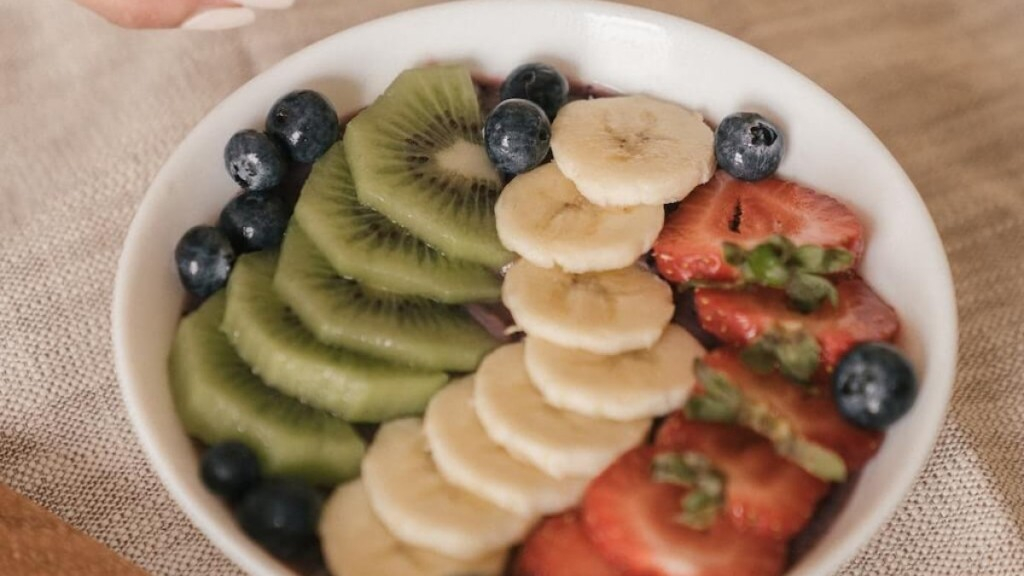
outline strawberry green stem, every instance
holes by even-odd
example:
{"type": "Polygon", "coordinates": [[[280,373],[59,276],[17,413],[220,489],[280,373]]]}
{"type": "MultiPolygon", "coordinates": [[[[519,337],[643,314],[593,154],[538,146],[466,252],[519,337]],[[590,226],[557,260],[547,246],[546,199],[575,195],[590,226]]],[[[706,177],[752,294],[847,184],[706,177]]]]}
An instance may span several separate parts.
{"type": "Polygon", "coordinates": [[[749,369],[758,374],[765,375],[777,370],[792,381],[806,386],[820,365],[821,348],[816,338],[801,328],[789,329],[780,327],[766,332],[741,351],[740,358],[749,369]]]}
{"type": "Polygon", "coordinates": [[[757,285],[785,290],[792,306],[803,314],[813,312],[827,299],[834,307],[838,302],[838,294],[832,282],[824,276],[851,269],[855,260],[852,252],[839,248],[828,248],[810,244],[797,246],[783,235],[772,235],[763,242],[748,250],[734,243],[728,242],[723,243],[723,255],[727,263],[737,268],[741,277],[740,285],[757,285]]]}
{"type": "Polygon", "coordinates": [[[699,359],[695,368],[696,377],[704,389],[702,394],[691,398],[684,407],[684,415],[693,420],[733,423],[749,428],[771,441],[777,453],[796,464],[811,474],[825,481],[842,482],[847,478],[847,469],[844,461],[836,452],[798,435],[789,421],[773,412],[770,407],[744,396],[729,380],[724,374],[710,368],[699,359]]]}
{"type": "Polygon", "coordinates": [[[703,454],[691,451],[664,453],[657,455],[652,464],[651,476],[655,482],[678,485],[690,489],[681,501],[681,513],[676,518],[681,524],[696,530],[706,530],[713,524],[721,511],[724,501],[724,476],[713,465],[709,458],[703,454]]]}

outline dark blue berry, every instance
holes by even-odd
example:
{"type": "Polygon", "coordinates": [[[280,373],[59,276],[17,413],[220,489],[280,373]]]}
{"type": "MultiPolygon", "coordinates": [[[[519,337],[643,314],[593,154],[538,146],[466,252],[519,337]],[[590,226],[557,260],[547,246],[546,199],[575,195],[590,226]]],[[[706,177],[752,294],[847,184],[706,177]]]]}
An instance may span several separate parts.
{"type": "Polygon", "coordinates": [[[853,424],[870,429],[884,429],[902,417],[913,405],[917,392],[917,380],[912,367],[905,357],[893,345],[877,342],[858,344],[839,360],[832,378],[835,401],[840,413],[853,424]]]}
{"type": "Polygon", "coordinates": [[[487,154],[497,169],[505,174],[520,174],[540,164],[546,157],[550,148],[551,128],[549,120],[540,107],[529,101],[521,99],[512,99],[501,102],[487,117],[484,129],[484,136],[487,154]]]}
{"type": "Polygon", "coordinates": [[[272,480],[264,483],[249,491],[244,497],[236,512],[241,527],[251,538],[275,556],[285,559],[295,558],[317,544],[316,530],[322,505],[322,497],[311,487],[298,481],[272,480]]]}
{"type": "Polygon", "coordinates": [[[258,191],[270,189],[281,182],[287,172],[287,159],[286,154],[279,144],[265,134],[254,130],[243,130],[235,134],[229,139],[224,151],[224,160],[227,171],[234,181],[245,189],[258,191]]]}
{"type": "Polygon", "coordinates": [[[246,445],[234,440],[213,445],[202,456],[200,469],[202,481],[210,491],[228,500],[236,500],[259,483],[261,474],[259,462],[255,453],[246,445]]]}
{"type": "Polygon", "coordinates": [[[247,191],[235,197],[225,206],[220,215],[219,226],[227,236],[235,250],[239,254],[247,252],[276,248],[280,245],[292,211],[288,204],[280,195],[266,192],[247,191]]]}
{"type": "Polygon", "coordinates": [[[784,137],[774,124],[758,114],[742,112],[727,116],[719,125],[715,134],[715,151],[718,165],[732,176],[741,180],[754,181],[769,177],[776,171],[781,161],[784,150],[784,137]]]}
{"type": "Polygon", "coordinates": [[[276,138],[284,144],[292,158],[298,162],[309,163],[313,162],[325,153],[339,138],[339,120],[335,109],[325,97],[313,90],[301,90],[289,93],[277,101],[269,111],[266,121],[266,130],[269,135],[276,138]]]}
{"type": "Polygon", "coordinates": [[[513,99],[525,99],[535,103],[542,109],[550,120],[554,119],[559,109],[568,102],[569,92],[569,84],[566,78],[557,70],[549,65],[537,63],[531,63],[520,66],[513,70],[501,85],[500,96],[502,100],[513,99]]]}
{"type": "Polygon", "coordinates": [[[220,229],[210,226],[197,226],[188,230],[177,243],[174,254],[180,280],[185,290],[203,300],[223,287],[227,281],[235,260],[235,252],[228,237],[220,229]]]}

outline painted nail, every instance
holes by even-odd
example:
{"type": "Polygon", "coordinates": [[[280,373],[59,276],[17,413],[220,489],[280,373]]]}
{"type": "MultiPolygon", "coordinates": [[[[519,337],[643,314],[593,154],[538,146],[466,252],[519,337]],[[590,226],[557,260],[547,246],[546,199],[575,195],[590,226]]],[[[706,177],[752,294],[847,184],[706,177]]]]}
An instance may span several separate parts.
{"type": "Polygon", "coordinates": [[[255,14],[251,9],[242,7],[231,7],[229,8],[216,8],[199,11],[187,20],[180,26],[182,29],[210,31],[237,28],[251,24],[255,19],[255,14]]]}
{"type": "Polygon", "coordinates": [[[236,0],[239,4],[255,9],[278,10],[286,9],[292,7],[294,4],[295,0],[236,0]]]}

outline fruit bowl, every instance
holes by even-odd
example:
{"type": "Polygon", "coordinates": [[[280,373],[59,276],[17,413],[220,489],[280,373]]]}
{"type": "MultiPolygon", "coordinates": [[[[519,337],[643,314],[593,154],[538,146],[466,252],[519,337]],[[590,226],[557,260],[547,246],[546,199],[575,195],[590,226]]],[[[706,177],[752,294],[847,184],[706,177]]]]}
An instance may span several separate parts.
{"type": "Polygon", "coordinates": [[[780,174],[833,195],[852,207],[865,224],[870,242],[860,270],[876,291],[899,311],[903,327],[899,343],[917,369],[921,381],[919,399],[909,414],[891,429],[880,452],[861,475],[825,534],[792,566],[789,575],[831,574],[877,531],[907,493],[928,456],[942,424],[953,385],[957,345],[957,319],[951,274],[938,234],[919,195],[896,161],[866,126],[829,94],[782,63],[735,39],[696,24],[659,13],[615,4],[584,0],[521,0],[505,2],[477,1],[450,3],[403,13],[346,30],[296,53],[247,83],[210,112],[183,141],[151,184],[127,235],[118,269],[112,313],[113,340],[117,371],[132,424],[155,471],[195,524],[240,567],[255,575],[285,575],[293,572],[246,538],[226,508],[200,484],[197,453],[174,412],[166,363],[184,297],[171,257],[179,237],[196,222],[211,222],[237,189],[222,167],[222,146],[238,128],[259,126],[268,107],[282,94],[297,88],[312,88],[325,94],[343,115],[369,104],[402,69],[430,62],[458,62],[480,74],[500,77],[524,61],[552,62],[575,79],[627,93],[645,93],[679,102],[700,112],[713,123],[736,109],[756,110],[778,120],[789,141],[780,174]]]}

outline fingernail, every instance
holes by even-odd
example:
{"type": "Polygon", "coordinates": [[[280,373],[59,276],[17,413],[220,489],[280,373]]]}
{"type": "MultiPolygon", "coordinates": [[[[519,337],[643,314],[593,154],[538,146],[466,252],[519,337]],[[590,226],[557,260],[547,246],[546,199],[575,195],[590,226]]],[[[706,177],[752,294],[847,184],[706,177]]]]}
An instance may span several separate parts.
{"type": "Polygon", "coordinates": [[[255,19],[255,14],[251,9],[242,7],[232,7],[228,8],[216,8],[199,11],[183,23],[180,28],[190,30],[202,30],[207,31],[222,30],[241,27],[251,24],[255,19]]]}
{"type": "Polygon", "coordinates": [[[289,8],[294,4],[295,0],[236,0],[239,4],[255,9],[281,10],[289,8]]]}

